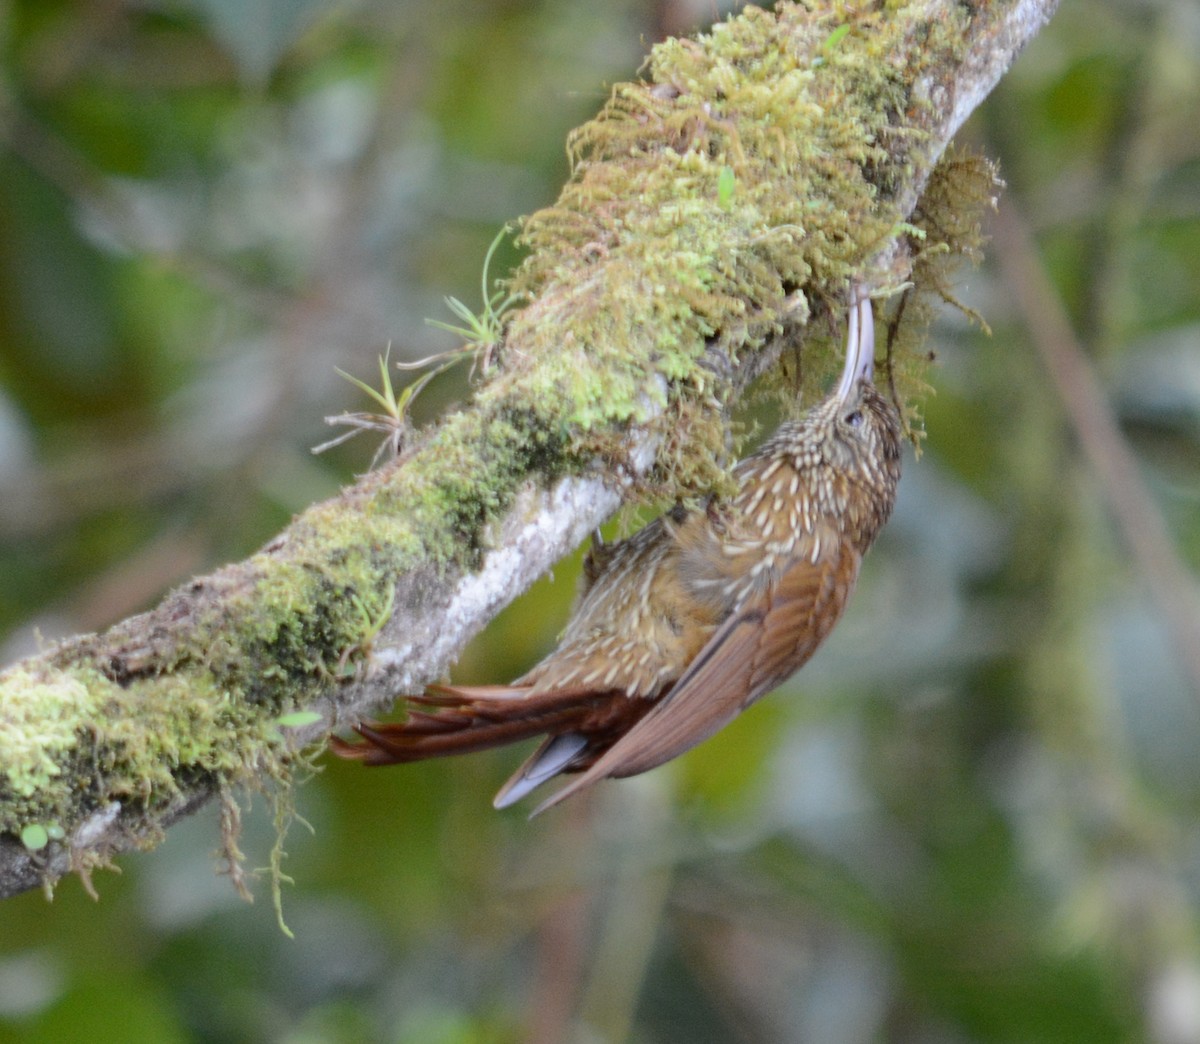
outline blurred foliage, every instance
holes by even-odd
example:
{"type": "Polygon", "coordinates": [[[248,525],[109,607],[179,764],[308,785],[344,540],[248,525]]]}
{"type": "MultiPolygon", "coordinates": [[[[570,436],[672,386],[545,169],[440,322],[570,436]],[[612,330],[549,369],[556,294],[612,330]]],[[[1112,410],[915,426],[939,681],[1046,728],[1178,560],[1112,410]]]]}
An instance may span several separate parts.
{"type": "MultiPolygon", "coordinates": [[[[951,314],[937,328],[926,456],[908,464],[896,517],[868,562],[855,604],[826,649],[784,690],[676,765],[599,792],[531,823],[488,805],[517,752],[376,772],[334,763],[298,795],[314,833],[292,830],[284,913],[297,939],[280,935],[265,895],[248,907],[214,871],[215,812],[179,825],[161,849],[99,879],[99,905],[66,880],[52,903],[26,894],[0,909],[0,1041],[682,1041],[951,1042],[1200,1041],[1200,703],[1108,513],[1001,276],[989,261],[960,288],[996,331],[989,340],[951,314]]],[[[502,222],[552,200],[566,171],[563,141],[663,31],[700,27],[716,13],[710,1],[459,0],[434,6],[406,0],[0,0],[0,628],[8,661],[44,637],[101,627],[153,603],[167,586],[254,550],[297,510],[366,467],[366,443],[313,459],[324,415],[365,406],[334,366],[371,380],[379,353],[410,359],[454,346],[422,319],[445,318],[443,296],[475,300],[481,257],[502,222]]],[[[963,134],[996,157],[1090,354],[1185,562],[1200,563],[1200,7],[1171,0],[1069,0],[963,134]]],[[[464,682],[508,679],[548,649],[569,608],[578,555],[497,620],[458,666],[464,682]]],[[[463,374],[437,379],[416,407],[421,422],[464,393],[463,374]]],[[[242,847],[265,864],[273,828],[258,806],[242,847]]]]}

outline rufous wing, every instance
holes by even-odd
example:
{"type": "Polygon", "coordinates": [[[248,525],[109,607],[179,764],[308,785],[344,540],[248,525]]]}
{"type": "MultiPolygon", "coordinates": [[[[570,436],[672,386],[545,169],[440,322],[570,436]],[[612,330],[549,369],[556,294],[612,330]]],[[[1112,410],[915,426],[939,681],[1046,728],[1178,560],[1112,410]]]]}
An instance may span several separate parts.
{"type": "Polygon", "coordinates": [[[840,617],[856,579],[862,556],[845,541],[835,541],[815,563],[798,556],[774,585],[736,610],[714,633],[671,690],[656,705],[582,775],[536,808],[534,815],[602,779],[636,775],[669,761],[717,732],[754,701],[781,683],[809,659],[840,617]]]}

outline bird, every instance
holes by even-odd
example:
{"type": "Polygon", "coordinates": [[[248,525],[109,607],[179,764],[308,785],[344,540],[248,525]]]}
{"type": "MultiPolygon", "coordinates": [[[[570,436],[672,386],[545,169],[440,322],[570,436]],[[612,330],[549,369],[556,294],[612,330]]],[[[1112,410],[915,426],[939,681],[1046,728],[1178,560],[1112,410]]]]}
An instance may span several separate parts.
{"type": "Polygon", "coordinates": [[[634,776],[661,765],[710,737],[805,664],[839,621],[854,588],[863,558],[891,514],[900,477],[901,423],[895,405],[874,386],[874,326],[870,297],[857,286],[851,288],[845,362],[838,383],[826,397],[796,420],[788,421],[732,470],[737,490],[725,500],[711,497],[690,508],[678,505],[623,541],[594,543],[584,560],[580,594],[557,647],[526,674],[507,685],[433,686],[412,697],[405,721],[355,725],[360,743],[332,738],[334,753],[376,767],[491,748],[534,737],[545,738],[495,796],[494,807],[507,808],[559,774],[575,777],[534,809],[533,816],[604,779],[634,776]]]}

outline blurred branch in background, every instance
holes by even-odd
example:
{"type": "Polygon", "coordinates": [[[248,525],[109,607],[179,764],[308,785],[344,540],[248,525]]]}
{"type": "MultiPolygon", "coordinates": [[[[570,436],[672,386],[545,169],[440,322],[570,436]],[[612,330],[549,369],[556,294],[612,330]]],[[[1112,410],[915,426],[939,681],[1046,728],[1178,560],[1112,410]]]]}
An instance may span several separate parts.
{"type": "Polygon", "coordinates": [[[1151,490],[1141,476],[1138,463],[1121,432],[1098,377],[1074,333],[1065,310],[1048,279],[1018,206],[1010,201],[1003,206],[994,225],[996,250],[1004,275],[1053,382],[1064,409],[1136,565],[1165,620],[1179,658],[1188,671],[1196,697],[1200,700],[1200,584],[1178,553],[1151,490]]]}

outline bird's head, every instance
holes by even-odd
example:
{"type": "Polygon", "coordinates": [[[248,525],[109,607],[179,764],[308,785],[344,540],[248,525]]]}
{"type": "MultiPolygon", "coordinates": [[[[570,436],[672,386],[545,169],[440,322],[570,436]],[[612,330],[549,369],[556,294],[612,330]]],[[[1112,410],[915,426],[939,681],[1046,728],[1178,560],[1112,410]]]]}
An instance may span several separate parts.
{"type": "Polygon", "coordinates": [[[849,315],[846,359],[838,385],[811,415],[823,465],[872,502],[872,510],[886,518],[894,498],[900,470],[901,423],[896,408],[873,384],[875,344],[873,315],[870,298],[856,287],[849,315]]]}

